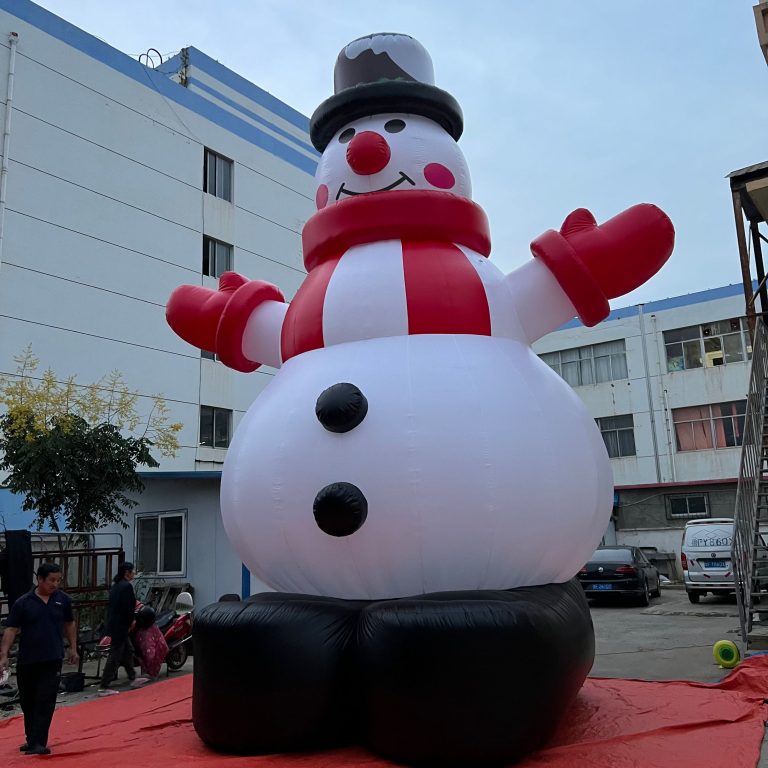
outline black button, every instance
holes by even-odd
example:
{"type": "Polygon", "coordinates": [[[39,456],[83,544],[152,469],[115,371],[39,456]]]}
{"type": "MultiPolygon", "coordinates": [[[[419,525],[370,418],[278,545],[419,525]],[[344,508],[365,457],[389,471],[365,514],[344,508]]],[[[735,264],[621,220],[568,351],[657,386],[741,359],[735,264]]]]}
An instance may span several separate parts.
{"type": "Polygon", "coordinates": [[[368,408],[367,400],[359,388],[350,383],[338,383],[323,391],[316,401],[316,416],[326,430],[336,433],[344,433],[353,429],[361,423],[367,414],[368,408]]]}
{"type": "Polygon", "coordinates": [[[361,490],[353,484],[345,482],[338,482],[326,486],[318,492],[313,505],[313,512],[318,527],[324,532],[331,536],[342,537],[353,534],[362,527],[366,520],[368,505],[367,500],[361,490]]]}

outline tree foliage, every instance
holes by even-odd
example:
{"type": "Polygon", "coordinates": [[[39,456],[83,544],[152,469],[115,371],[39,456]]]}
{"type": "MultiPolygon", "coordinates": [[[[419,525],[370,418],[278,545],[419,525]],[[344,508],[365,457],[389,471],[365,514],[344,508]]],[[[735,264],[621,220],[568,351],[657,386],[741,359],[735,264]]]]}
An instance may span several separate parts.
{"type": "Polygon", "coordinates": [[[153,396],[148,414],[142,416],[138,409],[139,395],[128,388],[119,372],[114,371],[96,383],[84,386],[76,383],[74,376],[60,381],[49,368],[39,378],[34,375],[40,363],[29,347],[16,359],[17,375],[0,379],[0,402],[6,409],[0,420],[0,469],[9,473],[5,484],[8,489],[24,497],[22,509],[34,512],[34,524],[40,529],[47,525],[58,531],[57,516],[62,515],[68,530],[92,531],[109,524],[118,523],[125,527],[124,512],[138,503],[128,495],[140,493],[144,487],[137,473],[137,467],[158,467],[158,462],[150,451],[155,449],[165,456],[174,456],[179,447],[177,435],[183,425],[168,422],[168,408],[161,396],[153,396]]]}

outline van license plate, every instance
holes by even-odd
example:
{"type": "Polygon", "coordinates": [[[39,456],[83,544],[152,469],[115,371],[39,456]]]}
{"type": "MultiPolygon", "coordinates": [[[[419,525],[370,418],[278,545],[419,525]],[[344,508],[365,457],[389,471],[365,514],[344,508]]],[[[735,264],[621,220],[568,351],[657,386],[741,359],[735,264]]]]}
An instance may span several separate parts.
{"type": "Polygon", "coordinates": [[[728,565],[728,561],[724,560],[711,560],[707,561],[704,561],[704,568],[726,568],[728,565]]]}
{"type": "Polygon", "coordinates": [[[608,583],[604,584],[596,584],[592,585],[592,589],[595,590],[611,590],[613,586],[612,584],[608,583]]]}

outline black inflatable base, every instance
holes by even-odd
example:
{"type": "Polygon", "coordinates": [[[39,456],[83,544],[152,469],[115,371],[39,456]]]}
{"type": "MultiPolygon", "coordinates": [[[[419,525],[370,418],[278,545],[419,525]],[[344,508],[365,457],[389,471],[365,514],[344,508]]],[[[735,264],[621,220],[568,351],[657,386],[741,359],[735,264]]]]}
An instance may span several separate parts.
{"type": "Polygon", "coordinates": [[[361,602],[292,594],[264,593],[242,603],[226,602],[207,606],[195,618],[194,632],[193,724],[201,738],[216,750],[244,754],[265,754],[360,744],[383,756],[410,765],[506,765],[544,744],[577,694],[594,660],[594,635],[589,609],[579,582],[572,582],[505,591],[444,592],[394,600],[361,602]]]}

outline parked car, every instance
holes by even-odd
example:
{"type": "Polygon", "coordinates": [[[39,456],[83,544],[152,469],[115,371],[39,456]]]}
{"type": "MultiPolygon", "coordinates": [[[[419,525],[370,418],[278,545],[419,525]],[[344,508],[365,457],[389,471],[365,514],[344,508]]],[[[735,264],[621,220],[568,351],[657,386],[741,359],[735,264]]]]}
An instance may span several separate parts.
{"type": "MultiPolygon", "coordinates": [[[[684,529],[681,548],[681,564],[683,571],[685,588],[691,603],[699,603],[700,597],[709,593],[716,595],[733,594],[735,590],[733,566],[731,556],[734,528],[734,520],[729,518],[709,518],[688,521],[684,529]]],[[[754,591],[758,592],[768,587],[768,570],[764,566],[759,572],[754,591]]],[[[761,559],[768,559],[768,550],[764,539],[759,535],[761,550],[760,555],[761,559]]]]}
{"type": "Polygon", "coordinates": [[[660,579],[658,569],[651,564],[639,548],[631,546],[600,546],[577,575],[588,598],[593,599],[610,595],[632,596],[639,600],[640,604],[645,606],[649,605],[651,597],[660,597],[660,579]]]}

